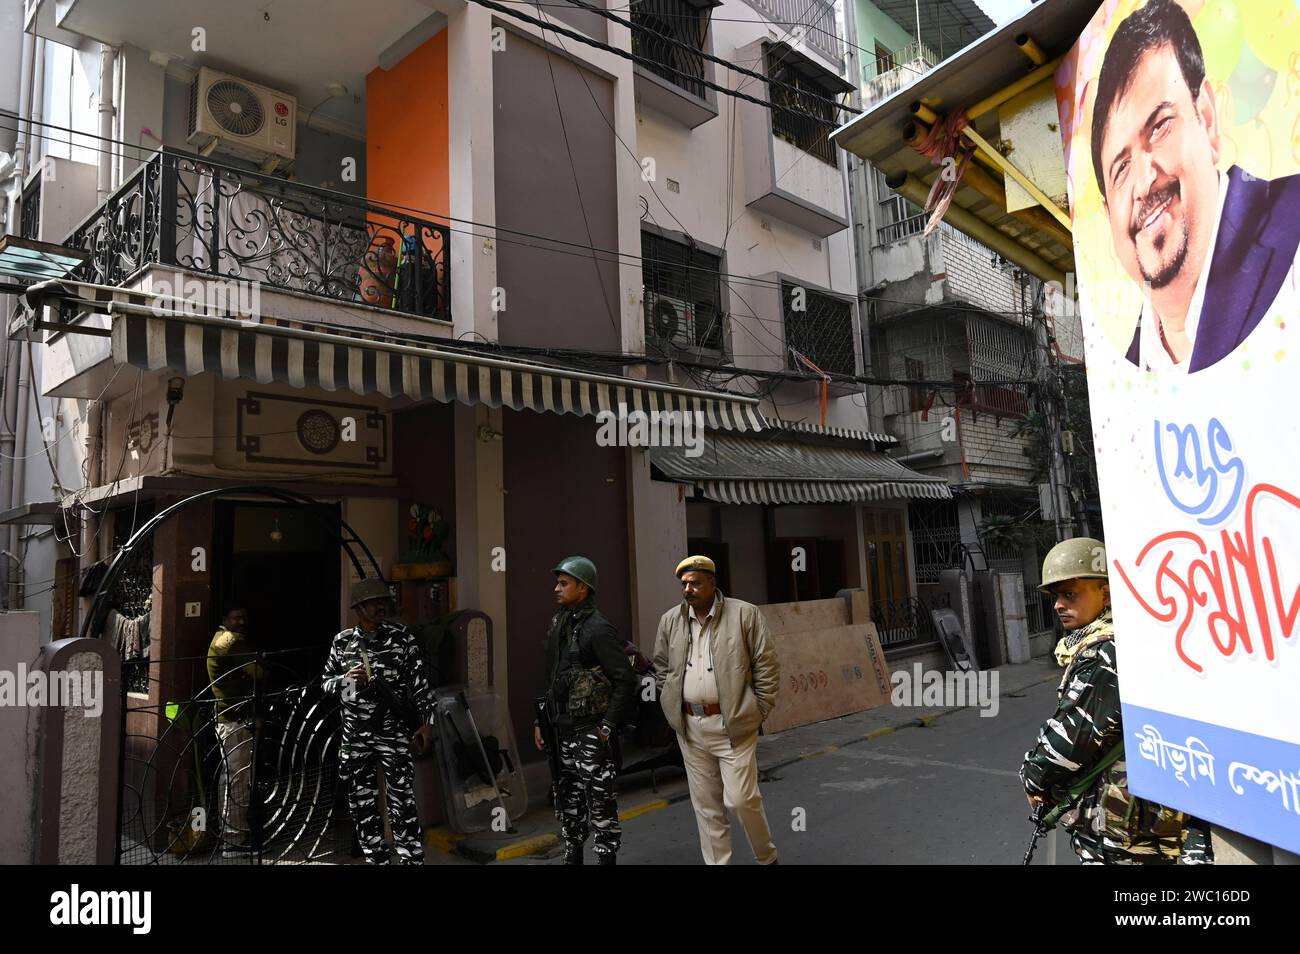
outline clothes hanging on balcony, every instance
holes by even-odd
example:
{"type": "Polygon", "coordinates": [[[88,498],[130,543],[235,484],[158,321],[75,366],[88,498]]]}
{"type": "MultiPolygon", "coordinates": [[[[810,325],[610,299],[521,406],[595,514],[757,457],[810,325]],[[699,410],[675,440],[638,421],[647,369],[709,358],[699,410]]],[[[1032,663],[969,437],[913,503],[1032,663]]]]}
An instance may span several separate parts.
{"type": "Polygon", "coordinates": [[[124,617],[115,609],[110,609],[106,617],[104,636],[119,652],[126,659],[139,658],[149,630],[150,620],[150,610],[136,617],[124,617]]]}

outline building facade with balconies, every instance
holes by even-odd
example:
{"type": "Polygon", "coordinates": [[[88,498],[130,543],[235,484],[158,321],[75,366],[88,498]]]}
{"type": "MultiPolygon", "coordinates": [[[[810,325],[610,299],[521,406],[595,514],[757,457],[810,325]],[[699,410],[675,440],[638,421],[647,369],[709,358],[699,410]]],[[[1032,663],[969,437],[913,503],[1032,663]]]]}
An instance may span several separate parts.
{"type": "MultiPolygon", "coordinates": [[[[26,2],[23,44],[31,88],[12,218],[31,237],[83,258],[66,277],[13,301],[5,392],[20,423],[7,437],[24,475],[5,484],[9,603],[39,610],[47,639],[78,632],[132,632],[122,652],[143,667],[203,652],[226,601],[247,602],[255,625],[309,670],[348,614],[346,590],[362,574],[389,579],[410,621],[429,624],[454,607],[484,614],[453,675],[505,694],[517,737],[526,734],[543,673],[538,641],[553,611],[551,567],[567,553],[584,552],[601,567],[601,606],[622,632],[649,650],[660,614],[681,598],[671,569],[687,551],[718,554],[727,591],[758,603],[801,601],[894,579],[907,500],[947,498],[948,486],[884,456],[896,439],[872,427],[844,156],[826,141],[849,83],[833,5],[655,3],[625,19],[570,5],[514,18],[460,0],[402,0],[369,10],[341,0],[291,2],[206,23],[203,3],[145,0],[129,20],[102,1],[26,2]],[[700,414],[712,453],[688,454],[689,446],[606,446],[594,417],[630,411],[700,414]],[[92,604],[96,575],[152,516],[184,504],[136,545],[116,583],[92,604]],[[359,562],[339,553],[338,540],[369,550],[359,562]]],[[[169,668],[167,680],[131,686],[139,732],[158,730],[162,700],[196,690],[169,668]]]]}
{"type": "MultiPolygon", "coordinates": [[[[913,594],[924,604],[939,592],[940,574],[945,568],[1022,574],[1028,583],[1037,580],[1039,549],[1021,530],[1039,514],[1039,484],[1045,480],[1043,440],[1032,383],[1041,365],[1033,318],[1042,301],[1040,284],[973,239],[941,222],[926,236],[929,214],[894,189],[876,169],[855,157],[851,162],[859,268],[872,376],[884,382],[871,409],[878,426],[900,442],[892,454],[912,469],[943,477],[955,492],[952,501],[915,501],[908,507],[907,570],[913,594]]],[[[903,4],[886,0],[854,0],[858,93],[864,107],[901,94],[907,86],[993,25],[976,5],[955,0],[903,4]]],[[[1026,601],[1031,631],[1050,627],[1050,616],[1037,596],[1026,586],[1026,601]]]]}

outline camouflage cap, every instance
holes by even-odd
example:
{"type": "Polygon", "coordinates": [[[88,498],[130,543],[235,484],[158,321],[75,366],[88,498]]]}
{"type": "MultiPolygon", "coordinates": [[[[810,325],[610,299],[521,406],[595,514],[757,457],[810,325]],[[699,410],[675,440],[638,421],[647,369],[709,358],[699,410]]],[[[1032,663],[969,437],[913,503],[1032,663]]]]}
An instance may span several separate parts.
{"type": "Polygon", "coordinates": [[[706,572],[716,575],[716,567],[714,561],[706,556],[698,555],[693,555],[687,557],[678,564],[674,573],[679,579],[684,572],[693,570],[706,572]]]}

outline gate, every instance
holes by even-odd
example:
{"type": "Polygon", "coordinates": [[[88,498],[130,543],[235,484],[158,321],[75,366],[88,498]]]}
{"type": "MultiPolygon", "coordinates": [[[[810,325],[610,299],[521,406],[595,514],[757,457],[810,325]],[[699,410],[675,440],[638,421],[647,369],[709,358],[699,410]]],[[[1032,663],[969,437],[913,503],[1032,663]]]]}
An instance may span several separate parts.
{"type": "Polygon", "coordinates": [[[298,662],[321,651],[318,647],[246,655],[246,665],[256,667],[259,677],[253,695],[223,697],[227,708],[219,720],[213,709],[225,675],[215,683],[207,681],[206,657],[125,661],[123,687],[147,685],[147,692],[123,691],[124,728],[117,859],[119,864],[306,864],[345,861],[353,843],[345,796],[338,781],[339,701],[320,690],[320,667],[309,668],[298,662]],[[251,851],[235,849],[247,843],[251,851]]]}

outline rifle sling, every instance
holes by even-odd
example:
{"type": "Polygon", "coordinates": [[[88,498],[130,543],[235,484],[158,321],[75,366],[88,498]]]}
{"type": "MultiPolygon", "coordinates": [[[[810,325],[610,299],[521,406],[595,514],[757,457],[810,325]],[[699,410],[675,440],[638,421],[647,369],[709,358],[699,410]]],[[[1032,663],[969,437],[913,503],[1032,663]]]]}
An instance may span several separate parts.
{"type": "Polygon", "coordinates": [[[1044,819],[1043,824],[1045,828],[1052,828],[1066,812],[1070,810],[1080,797],[1089,790],[1099,776],[1122,757],[1124,753],[1124,746],[1122,741],[1108,752],[1101,762],[1082,779],[1068,790],[1068,798],[1055,806],[1044,819]]]}

